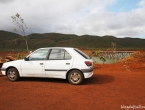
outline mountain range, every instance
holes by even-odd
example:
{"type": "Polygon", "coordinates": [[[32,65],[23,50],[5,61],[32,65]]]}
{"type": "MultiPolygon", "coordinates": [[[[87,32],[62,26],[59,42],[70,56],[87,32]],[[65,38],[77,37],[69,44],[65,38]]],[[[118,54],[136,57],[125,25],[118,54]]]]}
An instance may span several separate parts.
{"type": "MultiPolygon", "coordinates": [[[[107,35],[103,36],[99,36],[85,35],[80,36],[72,34],[51,33],[46,33],[42,34],[38,33],[34,33],[27,36],[28,40],[29,50],[34,50],[38,48],[47,47],[72,47],[86,49],[95,49],[106,50],[110,48],[111,50],[111,43],[116,44],[116,50],[141,50],[145,49],[145,39],[135,38],[131,38],[127,37],[123,38],[117,38],[114,36],[107,35]]],[[[26,50],[26,47],[25,42],[22,36],[18,34],[1,30],[0,33],[0,50],[2,51],[21,50],[26,50]]]]}

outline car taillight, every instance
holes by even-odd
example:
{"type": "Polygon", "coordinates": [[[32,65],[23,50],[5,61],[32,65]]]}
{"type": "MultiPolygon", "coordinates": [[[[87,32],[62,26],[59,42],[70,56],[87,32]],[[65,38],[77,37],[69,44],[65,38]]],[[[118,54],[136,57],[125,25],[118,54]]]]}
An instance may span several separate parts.
{"type": "Polygon", "coordinates": [[[88,61],[85,61],[85,64],[88,66],[92,66],[92,62],[88,61]]]}

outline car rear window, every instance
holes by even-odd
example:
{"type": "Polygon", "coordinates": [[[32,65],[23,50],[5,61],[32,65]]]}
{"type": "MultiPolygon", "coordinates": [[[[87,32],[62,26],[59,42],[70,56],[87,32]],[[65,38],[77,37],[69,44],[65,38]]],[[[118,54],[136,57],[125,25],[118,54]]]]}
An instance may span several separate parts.
{"type": "Polygon", "coordinates": [[[80,50],[75,48],[74,50],[86,59],[91,59],[89,56],[80,50]]]}

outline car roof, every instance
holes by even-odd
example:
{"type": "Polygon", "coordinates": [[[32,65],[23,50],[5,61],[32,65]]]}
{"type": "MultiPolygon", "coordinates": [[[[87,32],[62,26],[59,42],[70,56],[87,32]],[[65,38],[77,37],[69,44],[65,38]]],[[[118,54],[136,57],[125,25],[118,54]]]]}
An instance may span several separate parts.
{"type": "Polygon", "coordinates": [[[72,47],[45,47],[43,48],[38,48],[41,49],[75,49],[72,47]]]}

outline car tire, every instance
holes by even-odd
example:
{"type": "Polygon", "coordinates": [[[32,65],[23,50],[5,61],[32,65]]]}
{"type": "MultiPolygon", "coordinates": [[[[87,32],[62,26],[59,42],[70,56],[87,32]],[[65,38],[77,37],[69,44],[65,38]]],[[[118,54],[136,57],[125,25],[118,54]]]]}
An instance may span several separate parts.
{"type": "Polygon", "coordinates": [[[10,81],[16,81],[20,78],[19,73],[16,68],[10,68],[7,72],[7,76],[10,81]]]}
{"type": "Polygon", "coordinates": [[[78,70],[72,70],[74,71],[70,71],[68,75],[68,81],[72,84],[77,85],[82,83],[84,79],[82,72],[78,70]]]}

